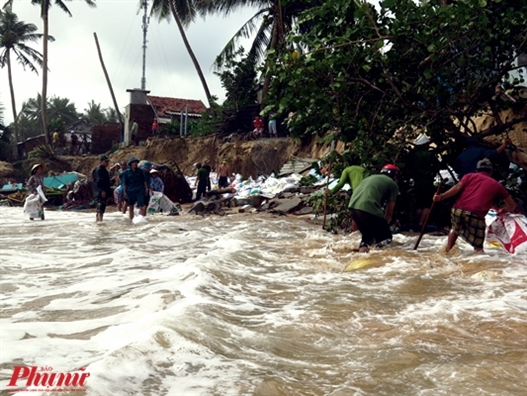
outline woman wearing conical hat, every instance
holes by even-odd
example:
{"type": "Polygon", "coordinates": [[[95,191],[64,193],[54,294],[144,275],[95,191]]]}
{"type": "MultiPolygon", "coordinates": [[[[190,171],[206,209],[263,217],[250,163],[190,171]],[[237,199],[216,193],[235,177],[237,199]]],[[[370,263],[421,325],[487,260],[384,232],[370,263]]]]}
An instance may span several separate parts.
{"type": "MultiPolygon", "coordinates": [[[[27,183],[27,188],[31,194],[38,194],[37,190],[40,185],[44,192],[44,164],[39,163],[32,166],[31,175],[27,183]]],[[[45,218],[44,213],[44,209],[42,206],[41,211],[41,219],[44,220],[45,218]]],[[[31,216],[29,220],[34,220],[31,216]]]]}

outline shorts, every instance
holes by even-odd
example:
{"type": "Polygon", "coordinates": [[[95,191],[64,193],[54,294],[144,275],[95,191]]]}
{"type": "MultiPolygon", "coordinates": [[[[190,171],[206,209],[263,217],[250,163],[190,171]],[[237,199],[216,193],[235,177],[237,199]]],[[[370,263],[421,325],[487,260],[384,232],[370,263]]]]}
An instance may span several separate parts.
{"type": "Polygon", "coordinates": [[[479,217],[468,211],[452,208],[451,213],[452,230],[455,234],[460,235],[468,243],[475,248],[483,248],[483,244],[485,239],[485,234],[486,226],[484,218],[479,217]]]}
{"type": "Polygon", "coordinates": [[[228,180],[227,176],[220,176],[218,181],[218,185],[221,189],[222,188],[228,187],[228,180]]]}
{"type": "Polygon", "coordinates": [[[349,209],[353,220],[357,225],[362,235],[362,239],[359,247],[368,247],[376,243],[376,247],[382,247],[392,242],[392,234],[386,219],[371,214],[361,210],[353,209],[349,209]]]}
{"type": "Polygon", "coordinates": [[[100,214],[104,214],[106,209],[107,203],[107,198],[104,198],[100,196],[97,196],[96,201],[96,213],[100,214]]]}
{"type": "Polygon", "coordinates": [[[146,204],[144,203],[145,195],[143,192],[139,192],[134,194],[128,193],[128,197],[126,200],[127,204],[131,206],[137,204],[137,207],[142,207],[146,204]]]}

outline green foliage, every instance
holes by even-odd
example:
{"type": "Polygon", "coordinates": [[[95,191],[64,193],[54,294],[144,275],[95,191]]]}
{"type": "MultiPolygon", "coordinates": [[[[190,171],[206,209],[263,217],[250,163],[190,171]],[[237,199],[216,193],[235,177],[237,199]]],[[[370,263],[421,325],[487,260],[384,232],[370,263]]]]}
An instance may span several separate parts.
{"type": "Polygon", "coordinates": [[[55,158],[55,153],[53,149],[50,145],[46,144],[38,147],[34,149],[28,153],[28,159],[44,160],[51,159],[55,158]]]}
{"type": "Polygon", "coordinates": [[[206,136],[215,133],[222,121],[220,117],[221,117],[222,111],[221,107],[213,103],[210,109],[202,114],[201,120],[195,120],[189,121],[188,132],[191,136],[197,137],[202,136],[206,136]]]}
{"type": "Polygon", "coordinates": [[[222,87],[226,90],[226,99],[223,105],[226,110],[237,110],[241,107],[257,103],[257,82],[256,61],[254,57],[246,56],[243,48],[241,48],[226,59],[224,65],[223,72],[214,72],[220,79],[222,87]]]}
{"type": "Polygon", "coordinates": [[[160,124],[160,130],[159,128],[160,135],[179,135],[180,133],[180,122],[178,121],[172,121],[172,122],[164,124],[160,124]]]}
{"type": "Polygon", "coordinates": [[[313,186],[314,183],[318,181],[318,179],[316,176],[312,175],[303,176],[301,180],[300,178],[299,185],[302,186],[313,186]]]}
{"type": "Polygon", "coordinates": [[[11,129],[3,124],[3,120],[4,119],[0,118],[0,161],[9,161],[11,158],[11,146],[12,134],[11,129]]]}
{"type": "Polygon", "coordinates": [[[60,134],[58,135],[62,135],[64,134],[66,130],[66,126],[64,122],[61,118],[55,118],[51,120],[50,125],[50,129],[52,132],[56,131],[60,134]]]}
{"type": "MultiPolygon", "coordinates": [[[[379,9],[364,1],[348,0],[329,0],[304,12],[295,32],[286,37],[289,45],[294,45],[300,53],[270,54],[272,82],[266,113],[275,112],[282,116],[294,111],[295,116],[288,119],[288,125],[293,136],[320,135],[332,130],[338,139],[350,144],[351,149],[372,166],[395,161],[399,158],[403,143],[425,129],[439,145],[445,144],[451,139],[476,133],[471,118],[502,105],[495,99],[495,86],[501,82],[507,87],[506,77],[515,67],[513,62],[518,54],[526,51],[527,15],[527,0],[507,0],[497,1],[461,0],[439,7],[436,1],[418,4],[412,0],[381,0],[379,9]]],[[[496,128],[488,133],[500,133],[505,129],[496,128]]]]}

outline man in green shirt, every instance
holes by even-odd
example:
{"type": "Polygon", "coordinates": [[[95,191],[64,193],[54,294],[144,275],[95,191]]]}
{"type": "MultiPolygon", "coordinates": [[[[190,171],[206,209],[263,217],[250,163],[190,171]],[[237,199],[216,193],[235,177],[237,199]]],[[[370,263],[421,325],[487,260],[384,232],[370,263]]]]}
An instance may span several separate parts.
{"type": "Polygon", "coordinates": [[[344,169],[340,177],[338,184],[330,190],[330,193],[333,194],[337,192],[347,183],[348,183],[354,192],[363,179],[369,176],[369,172],[364,168],[355,164],[344,169]]]}
{"type": "MultiPolygon", "coordinates": [[[[360,166],[356,165],[352,165],[345,168],[342,173],[339,180],[338,184],[330,190],[330,193],[333,194],[341,190],[343,186],[347,183],[349,184],[353,192],[354,192],[363,179],[369,176],[369,172],[364,168],[360,166]]],[[[352,231],[357,231],[358,227],[356,223],[352,219],[352,231]]],[[[351,204],[351,198],[350,200],[350,206],[351,204]]]]}
{"type": "Polygon", "coordinates": [[[359,249],[360,252],[368,252],[370,246],[376,243],[375,247],[381,247],[392,242],[392,234],[389,225],[391,221],[396,200],[399,191],[397,183],[399,172],[399,168],[391,163],[383,167],[380,174],[370,176],[364,179],[354,191],[349,205],[352,218],[357,225],[362,235],[362,238],[359,249]]]}

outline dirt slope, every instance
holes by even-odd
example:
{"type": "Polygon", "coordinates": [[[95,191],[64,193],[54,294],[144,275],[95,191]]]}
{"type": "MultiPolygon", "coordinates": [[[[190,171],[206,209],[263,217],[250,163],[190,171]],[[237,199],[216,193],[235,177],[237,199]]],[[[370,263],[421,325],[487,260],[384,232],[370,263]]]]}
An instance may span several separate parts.
{"type": "MultiPolygon", "coordinates": [[[[250,176],[255,177],[261,174],[269,174],[273,171],[277,171],[294,156],[316,158],[325,155],[328,151],[327,147],[319,146],[314,141],[304,146],[298,141],[287,138],[273,139],[264,139],[253,141],[222,142],[214,136],[201,138],[152,139],[147,141],[146,146],[135,146],[122,149],[110,155],[110,164],[128,159],[133,156],[140,160],[146,160],[156,163],[167,163],[178,166],[184,174],[194,174],[193,164],[209,158],[214,169],[224,158],[228,159],[232,172],[239,173],[246,178],[250,176]]],[[[73,170],[89,175],[98,163],[98,157],[69,157],[73,170]]]]}

